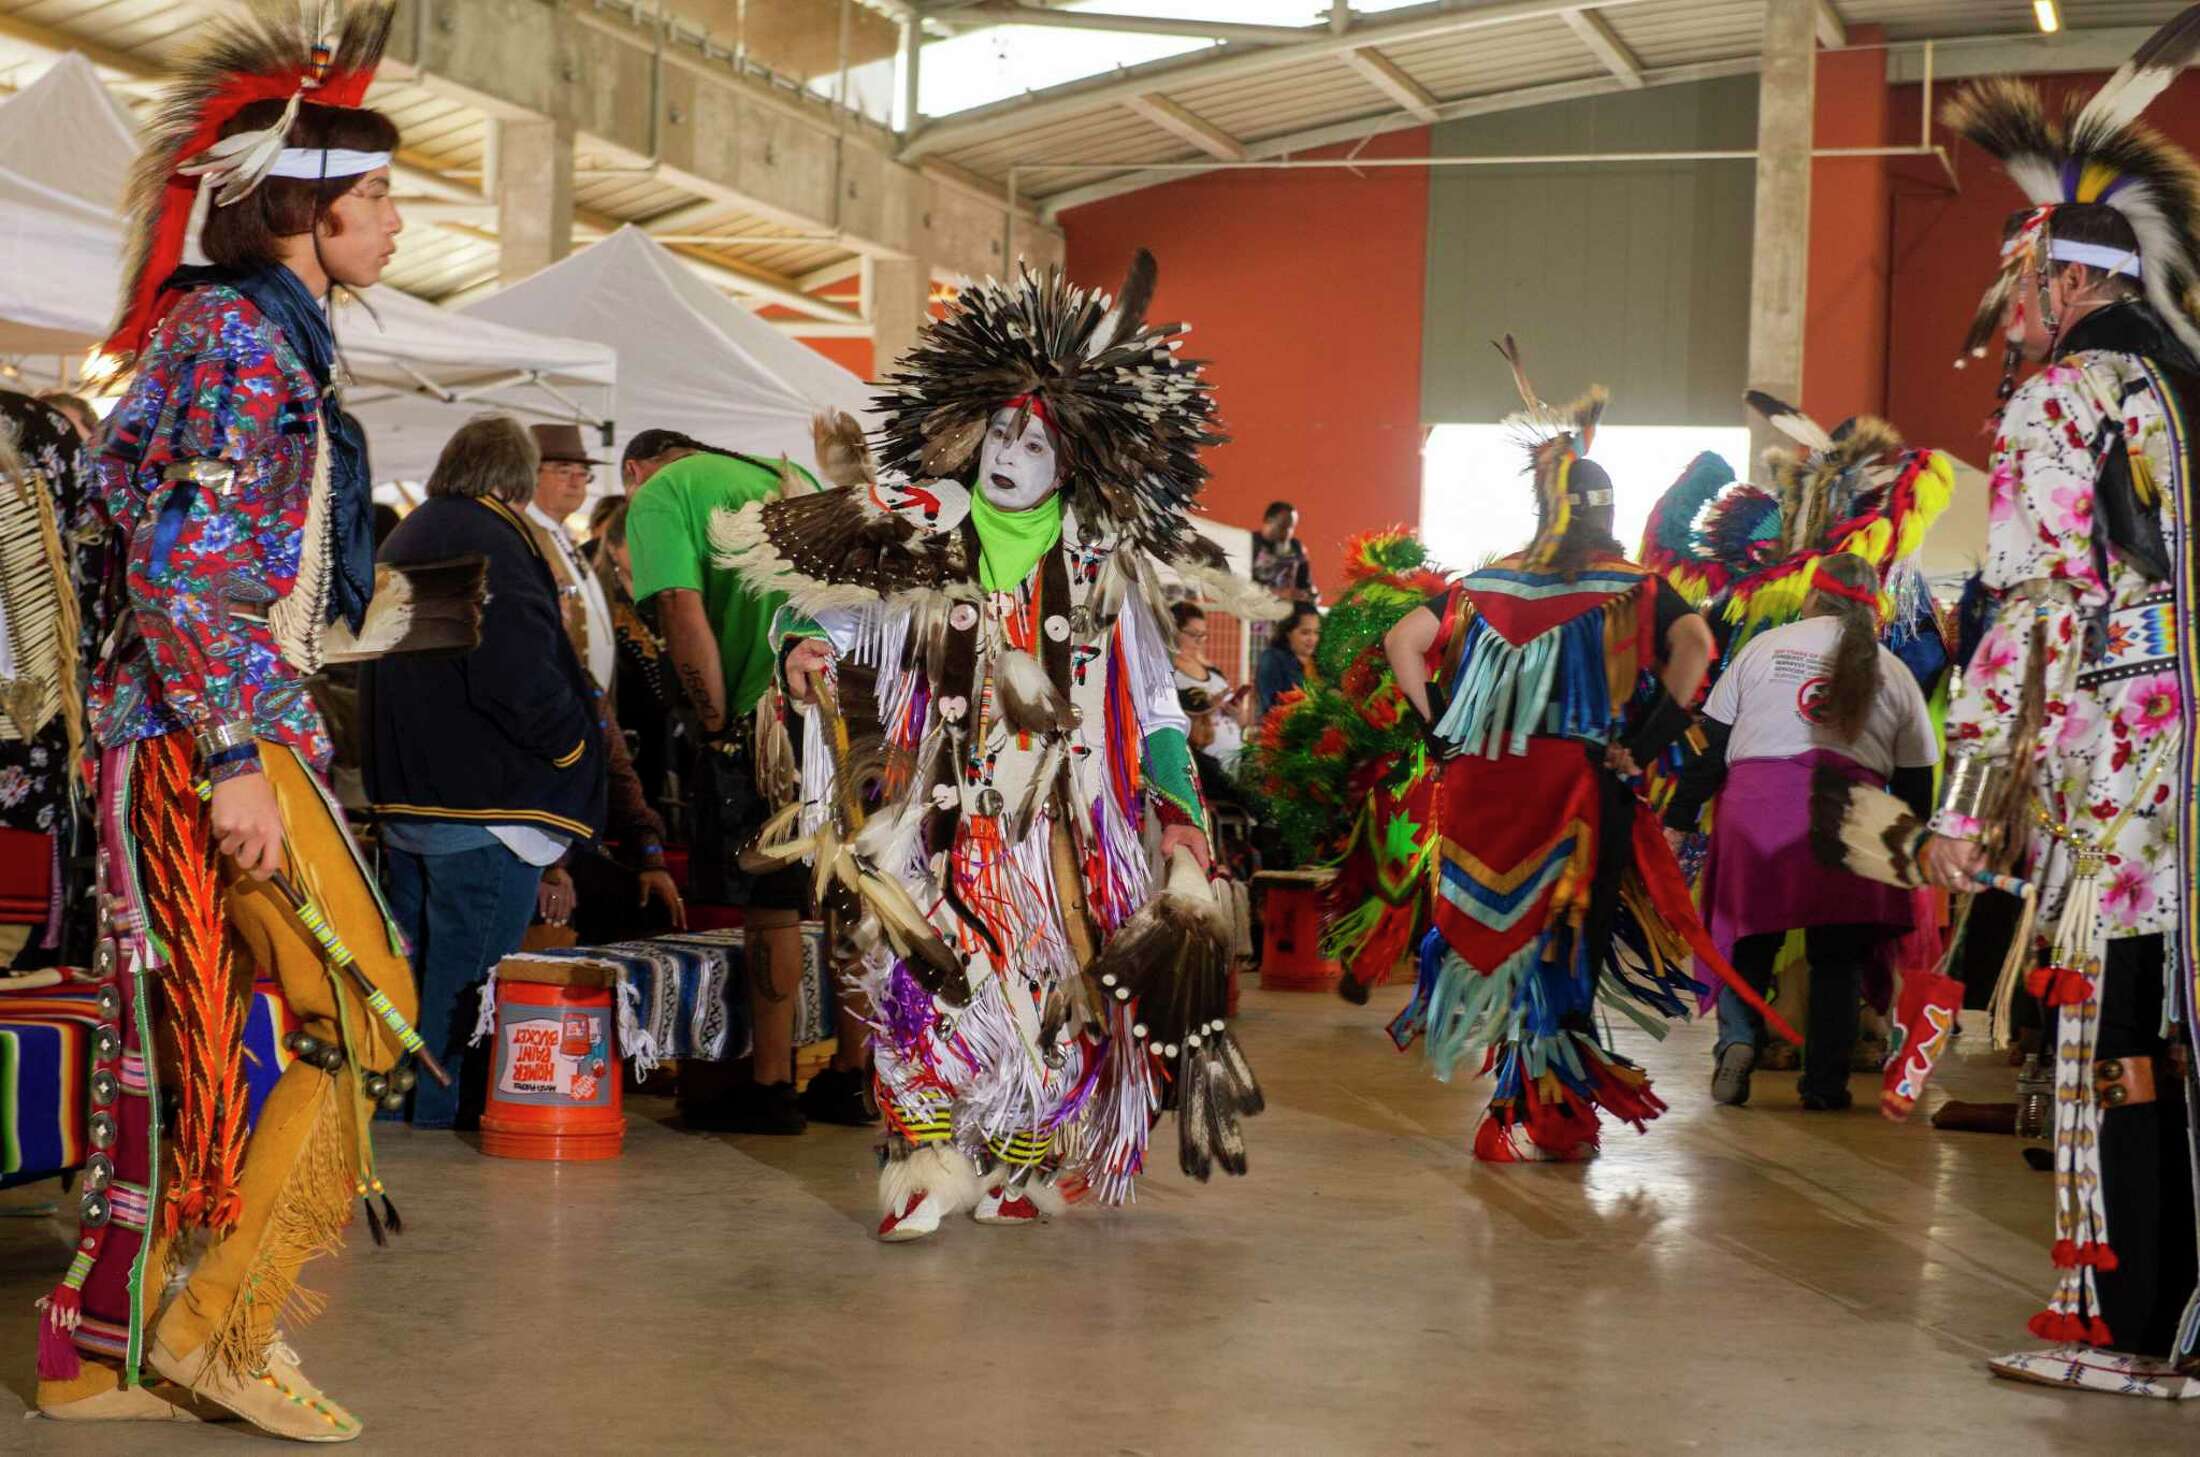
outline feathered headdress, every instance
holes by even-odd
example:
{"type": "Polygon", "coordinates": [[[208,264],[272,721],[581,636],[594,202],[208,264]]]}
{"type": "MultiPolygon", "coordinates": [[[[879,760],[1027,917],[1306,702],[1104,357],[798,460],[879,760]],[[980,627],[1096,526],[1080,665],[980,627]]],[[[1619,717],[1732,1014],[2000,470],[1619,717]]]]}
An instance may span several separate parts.
{"type": "MultiPolygon", "coordinates": [[[[2200,5],[2193,5],[2154,33],[2089,101],[2072,97],[2060,116],[2052,115],[2030,82],[1998,77],[1967,86],[1942,109],[1942,122],[1994,156],[2033,205],[2004,245],[2000,272],[1981,300],[1964,347],[1969,357],[1980,357],[2012,300],[2027,264],[2037,268],[2038,307],[2051,338],[2060,328],[2049,306],[2047,282],[2054,263],[2079,263],[2143,280],[2146,297],[2185,345],[2200,353],[2200,173],[2187,153],[2137,121],[2142,111],[2200,51],[2200,5]],[[2068,207],[2112,208],[2128,221],[2139,244],[2138,253],[2056,237],[2056,215],[2068,207]]],[[[2019,297],[2007,342],[2001,396],[2010,394],[2020,353],[2023,312],[2030,302],[2019,297]]]]}
{"type": "Polygon", "coordinates": [[[1953,497],[1953,463],[1940,452],[1908,449],[1890,424],[1871,417],[1855,417],[1829,432],[1800,410],[1762,392],[1749,391],[1746,402],[1795,445],[1764,453],[1773,488],[1734,485],[1703,511],[1700,521],[1706,552],[1729,564],[1738,575],[1721,593],[1717,609],[1735,628],[1725,648],[1729,659],[1758,631],[1799,619],[1819,560],[1841,552],[1861,556],[1876,569],[1887,622],[1912,623],[1925,601],[1925,584],[1916,562],[1927,530],[1953,497]]]}
{"type": "Polygon", "coordinates": [[[1109,519],[1141,544],[1168,558],[1180,554],[1188,529],[1184,519],[1207,476],[1199,452],[1223,442],[1203,364],[1178,353],[1187,326],[1145,322],[1157,272],[1150,253],[1139,250],[1119,296],[1072,286],[1058,266],[1037,275],[1025,269],[1013,285],[990,280],[964,293],[947,316],[928,325],[876,397],[885,422],[879,433],[883,468],[917,480],[969,477],[992,415],[1011,404],[1051,425],[1064,466],[1064,490],[1082,520],[1109,519]]]}
{"type": "Polygon", "coordinates": [[[1529,454],[1538,507],[1538,530],[1526,553],[1527,565],[1537,568],[1548,565],[1571,524],[1574,505],[1608,505],[1612,498],[1609,486],[1582,491],[1573,479],[1575,463],[1588,454],[1609,396],[1601,386],[1592,386],[1588,392],[1562,408],[1542,402],[1526,374],[1522,357],[1514,338],[1509,333],[1495,346],[1511,368],[1524,408],[1503,422],[1529,454]]]}
{"type": "MultiPolygon", "coordinates": [[[[103,351],[112,370],[127,369],[154,325],[159,290],[181,260],[190,216],[202,178],[215,189],[214,203],[227,206],[251,194],[268,176],[292,174],[285,164],[289,134],[303,102],[342,108],[359,108],[383,53],[393,16],[392,0],[372,0],[345,8],[338,0],[324,0],[312,25],[305,24],[297,0],[252,0],[246,14],[219,14],[203,22],[203,38],[167,88],[147,130],[147,143],[130,178],[126,208],[134,224],[118,316],[103,351]],[[247,106],[266,99],[289,102],[274,127],[223,139],[220,131],[247,106]]],[[[318,170],[299,175],[337,177],[372,169],[356,165],[364,159],[315,154],[318,170]]]]}
{"type": "Polygon", "coordinates": [[[1764,461],[1782,512],[1781,554],[1789,557],[1814,547],[1831,526],[1852,517],[1896,471],[1887,462],[1903,449],[1902,437],[1886,421],[1870,416],[1853,417],[1829,432],[1802,411],[1759,390],[1746,391],[1745,402],[1764,417],[1770,427],[1794,443],[1793,448],[1773,447],[1764,452],[1764,461]]]}

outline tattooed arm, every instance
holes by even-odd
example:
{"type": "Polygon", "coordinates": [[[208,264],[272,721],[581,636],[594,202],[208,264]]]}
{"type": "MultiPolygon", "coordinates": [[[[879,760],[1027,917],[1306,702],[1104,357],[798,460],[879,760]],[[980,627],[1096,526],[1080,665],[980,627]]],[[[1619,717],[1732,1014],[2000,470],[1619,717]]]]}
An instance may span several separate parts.
{"type": "Polygon", "coordinates": [[[708,619],[700,592],[675,588],[659,593],[659,611],[667,648],[685,699],[708,734],[715,736],[726,731],[728,716],[726,694],[719,643],[708,619]]]}

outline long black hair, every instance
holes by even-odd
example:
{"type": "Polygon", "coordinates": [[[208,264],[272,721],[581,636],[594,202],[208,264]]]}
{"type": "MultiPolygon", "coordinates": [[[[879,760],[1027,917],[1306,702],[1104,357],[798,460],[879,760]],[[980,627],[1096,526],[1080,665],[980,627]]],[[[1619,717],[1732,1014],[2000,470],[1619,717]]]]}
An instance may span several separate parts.
{"type": "MultiPolygon", "coordinates": [[[[1881,668],[1878,616],[1874,606],[1832,592],[1813,590],[1817,616],[1838,616],[1841,626],[1832,661],[1829,686],[1819,705],[1819,722],[1844,739],[1852,741],[1863,733],[1879,690],[1881,668]]],[[[1880,586],[1876,570],[1866,559],[1848,552],[1822,558],[1814,569],[1815,575],[1858,592],[1877,593],[1880,586]]]]}

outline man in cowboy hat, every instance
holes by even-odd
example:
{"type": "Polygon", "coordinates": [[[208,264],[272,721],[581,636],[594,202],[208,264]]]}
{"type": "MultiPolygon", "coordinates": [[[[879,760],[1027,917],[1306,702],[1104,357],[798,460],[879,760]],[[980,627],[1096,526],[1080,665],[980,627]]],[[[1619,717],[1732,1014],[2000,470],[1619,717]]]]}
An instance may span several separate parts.
{"type": "Polygon", "coordinates": [[[580,426],[572,423],[538,423],[529,428],[540,455],[534,496],[526,508],[526,516],[537,532],[557,583],[569,630],[597,689],[608,694],[616,661],[616,644],[609,605],[601,585],[581,555],[565,523],[589,499],[594,467],[602,463],[589,456],[580,426]]]}

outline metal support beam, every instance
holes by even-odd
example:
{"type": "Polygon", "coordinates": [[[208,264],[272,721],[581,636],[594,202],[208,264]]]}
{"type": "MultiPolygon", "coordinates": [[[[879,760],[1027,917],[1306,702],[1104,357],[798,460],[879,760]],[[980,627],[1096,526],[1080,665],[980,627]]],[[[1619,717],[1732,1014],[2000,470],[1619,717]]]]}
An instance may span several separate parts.
{"type": "Polygon", "coordinates": [[[1372,46],[1345,52],[1346,61],[1376,88],[1402,108],[1423,122],[1432,123],[1438,120],[1438,99],[1381,51],[1372,46]]]}
{"type": "MultiPolygon", "coordinates": [[[[1440,103],[1436,118],[1440,122],[1614,94],[1624,89],[1616,77],[1601,76],[1440,103]]],[[[1283,158],[1319,148],[1344,145],[1423,124],[1405,112],[1385,114],[1263,139],[1247,145],[1249,160],[1283,158]]],[[[1157,166],[1127,162],[1121,170],[1091,183],[1048,195],[1039,201],[1044,216],[1051,221],[1077,207],[1207,170],[1190,164],[1157,166]]],[[[1643,73],[1645,86],[1684,85],[1754,73],[1758,68],[1755,56],[1716,62],[1654,69],[1643,73]]],[[[1035,176],[1050,175],[1044,164],[1011,168],[1012,176],[1025,172],[1035,176]]],[[[1103,171],[1103,166],[1063,168],[1070,172],[1103,171]]]]}
{"type": "Polygon", "coordinates": [[[851,257],[834,263],[825,265],[793,277],[794,286],[806,293],[815,293],[861,275],[863,264],[861,257],[851,257]]]}
{"type": "Polygon", "coordinates": [[[927,18],[963,28],[1002,25],[1053,27],[1090,31],[1159,35],[1258,45],[1295,44],[1330,27],[1294,27],[1207,21],[1177,17],[1055,10],[1008,0],[982,0],[976,3],[927,14],[927,18]]]}
{"type": "Polygon", "coordinates": [[[1641,62],[1602,16],[1592,9],[1569,9],[1562,12],[1562,19],[1599,61],[1629,89],[1639,89],[1644,85],[1641,62]]]}
{"type": "Polygon", "coordinates": [[[1239,140],[1180,104],[1158,94],[1124,98],[1122,105],[1140,117],[1214,157],[1228,161],[1243,160],[1247,155],[1245,147],[1239,140]]]}
{"type": "Polygon", "coordinates": [[[1833,0],[1813,0],[1815,11],[1814,24],[1818,44],[1827,49],[1842,49],[1848,45],[1847,25],[1833,0]]]}
{"type": "MultiPolygon", "coordinates": [[[[1816,65],[1816,0],[1766,0],[1761,60],[1747,376],[1750,386],[1791,402],[1801,403],[1807,300],[1816,65]]],[[[1752,461],[1775,441],[1761,420],[1751,419],[1752,461]]]]}
{"type": "MultiPolygon", "coordinates": [[[[1013,135],[1132,96],[1148,94],[1193,77],[1202,85],[1237,80],[1370,46],[1391,47],[1435,37],[1553,17],[1566,10],[1580,8],[1580,0],[1492,0],[1471,4],[1436,2],[1355,21],[1341,35],[1321,26],[1301,33],[1309,38],[1292,45],[1236,48],[1120,68],[1110,74],[978,108],[927,125],[902,150],[903,161],[1013,135]]],[[[1646,0],[1604,0],[1599,8],[1608,10],[1646,0]]]]}

